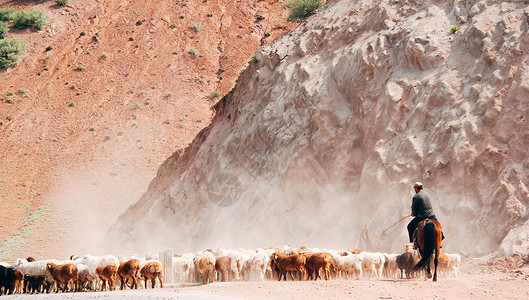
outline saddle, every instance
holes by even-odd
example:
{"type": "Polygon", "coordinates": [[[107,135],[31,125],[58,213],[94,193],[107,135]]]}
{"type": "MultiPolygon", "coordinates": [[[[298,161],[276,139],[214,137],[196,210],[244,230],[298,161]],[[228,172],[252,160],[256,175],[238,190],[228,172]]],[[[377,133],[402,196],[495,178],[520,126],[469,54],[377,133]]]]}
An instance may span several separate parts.
{"type": "MultiPolygon", "coordinates": [[[[417,249],[418,244],[417,243],[417,239],[416,235],[419,228],[423,228],[426,224],[431,223],[433,223],[433,220],[428,218],[426,218],[418,223],[413,233],[413,241],[414,249],[417,249]]],[[[443,231],[441,230],[442,241],[443,239],[444,241],[445,237],[443,231]]],[[[442,245],[439,247],[442,248],[442,245]]],[[[436,221],[440,224],[437,220],[436,221]]]]}

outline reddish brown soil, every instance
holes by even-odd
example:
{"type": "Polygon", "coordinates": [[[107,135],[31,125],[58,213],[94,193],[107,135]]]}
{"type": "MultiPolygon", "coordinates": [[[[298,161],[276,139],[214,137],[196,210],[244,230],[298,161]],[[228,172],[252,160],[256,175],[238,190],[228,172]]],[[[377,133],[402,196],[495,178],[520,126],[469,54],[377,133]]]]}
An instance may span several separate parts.
{"type": "Polygon", "coordinates": [[[67,255],[63,245],[70,235],[90,232],[90,226],[98,226],[98,233],[114,221],[125,208],[139,199],[162,161],[178,149],[184,149],[201,129],[208,125],[212,117],[211,105],[232,88],[238,75],[258,47],[271,41],[297,24],[284,22],[288,13],[275,1],[179,0],[136,1],[132,0],[84,1],[73,0],[65,7],[56,6],[54,1],[47,2],[0,0],[0,7],[8,6],[18,10],[33,8],[45,10],[50,20],[43,31],[10,29],[7,38],[16,37],[26,43],[27,48],[18,66],[0,72],[0,210],[3,216],[0,226],[0,243],[7,241],[0,250],[0,259],[10,259],[25,255],[52,256],[67,255]],[[97,219],[94,223],[82,224],[84,218],[97,219]]]}

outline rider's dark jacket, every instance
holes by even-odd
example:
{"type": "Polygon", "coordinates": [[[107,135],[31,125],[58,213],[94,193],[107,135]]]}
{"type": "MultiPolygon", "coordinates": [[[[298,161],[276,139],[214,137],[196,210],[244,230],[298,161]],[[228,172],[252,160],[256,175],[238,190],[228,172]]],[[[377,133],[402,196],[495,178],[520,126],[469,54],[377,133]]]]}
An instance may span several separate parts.
{"type": "Polygon", "coordinates": [[[413,196],[411,210],[412,208],[412,215],[419,218],[427,218],[432,216],[433,214],[433,209],[428,194],[422,189],[413,196]]]}

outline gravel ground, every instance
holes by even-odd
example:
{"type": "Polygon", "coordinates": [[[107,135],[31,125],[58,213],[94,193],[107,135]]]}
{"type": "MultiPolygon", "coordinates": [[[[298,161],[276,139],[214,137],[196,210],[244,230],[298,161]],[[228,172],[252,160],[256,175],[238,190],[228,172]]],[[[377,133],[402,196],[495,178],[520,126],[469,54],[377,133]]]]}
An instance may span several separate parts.
{"type": "Polygon", "coordinates": [[[334,279],[327,281],[297,281],[231,282],[217,282],[206,285],[173,285],[162,288],[104,292],[94,292],[36,295],[15,295],[2,297],[2,299],[202,299],[209,300],[232,299],[428,299],[529,299],[527,268],[507,272],[503,272],[485,268],[470,271],[465,271],[457,277],[439,277],[438,282],[426,281],[422,279],[400,280],[380,280],[363,278],[359,280],[334,279]]]}

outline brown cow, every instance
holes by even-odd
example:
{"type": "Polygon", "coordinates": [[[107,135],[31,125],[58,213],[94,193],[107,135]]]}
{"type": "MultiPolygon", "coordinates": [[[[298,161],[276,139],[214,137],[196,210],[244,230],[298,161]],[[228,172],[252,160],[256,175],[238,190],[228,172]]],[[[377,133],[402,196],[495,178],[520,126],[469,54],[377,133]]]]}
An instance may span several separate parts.
{"type": "Polygon", "coordinates": [[[115,282],[117,277],[117,273],[118,267],[117,267],[113,265],[108,265],[105,267],[97,267],[96,269],[96,273],[102,282],[101,291],[102,291],[106,290],[107,282],[108,282],[110,291],[115,289],[115,282]]]}
{"type": "Polygon", "coordinates": [[[145,287],[147,290],[147,281],[151,279],[151,283],[153,290],[155,287],[156,282],[155,281],[157,277],[158,279],[161,287],[163,288],[163,267],[162,265],[159,261],[153,260],[149,261],[147,261],[140,271],[141,277],[143,277],[145,281],[145,287]]]}
{"type": "MultiPolygon", "coordinates": [[[[279,271],[279,281],[281,281],[281,277],[288,271],[298,271],[300,276],[300,280],[305,277],[306,269],[305,271],[306,256],[303,254],[282,255],[276,251],[270,258],[271,263],[275,264],[275,265],[279,271]]],[[[295,278],[290,274],[293,280],[295,278]]],[[[286,281],[286,274],[285,279],[286,281]]]]}
{"type": "Polygon", "coordinates": [[[231,270],[231,258],[226,256],[221,256],[223,257],[216,257],[215,265],[215,269],[217,273],[217,280],[220,281],[229,281],[229,274],[231,270]]]}
{"type": "Polygon", "coordinates": [[[122,291],[125,287],[128,280],[129,279],[133,280],[132,281],[131,289],[136,289],[138,288],[137,281],[137,276],[138,272],[140,269],[140,261],[137,259],[132,259],[128,261],[121,263],[118,269],[118,274],[120,278],[121,282],[121,289],[122,291]]]}
{"type": "Polygon", "coordinates": [[[49,273],[52,277],[57,283],[56,292],[59,292],[59,289],[62,283],[63,284],[62,291],[64,292],[68,291],[68,286],[71,282],[70,288],[77,290],[76,286],[78,279],[78,270],[76,265],[71,263],[61,265],[57,265],[53,263],[47,263],[46,268],[49,273]]]}
{"type": "Polygon", "coordinates": [[[319,273],[322,268],[325,272],[325,280],[329,280],[330,276],[330,266],[333,261],[332,255],[329,253],[317,252],[319,253],[314,253],[307,256],[305,266],[308,276],[308,280],[312,279],[316,280],[321,277],[319,273]],[[315,272],[315,277],[312,276],[313,272],[315,272]]]}

